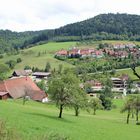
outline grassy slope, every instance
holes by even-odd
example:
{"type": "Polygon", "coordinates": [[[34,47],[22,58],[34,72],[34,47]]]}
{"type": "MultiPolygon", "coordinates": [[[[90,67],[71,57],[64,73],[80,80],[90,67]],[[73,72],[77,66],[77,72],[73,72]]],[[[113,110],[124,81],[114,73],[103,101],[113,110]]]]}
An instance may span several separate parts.
{"type": "Polygon", "coordinates": [[[42,45],[37,46],[27,49],[21,52],[24,52],[18,55],[14,55],[6,56],[2,59],[0,59],[0,63],[3,62],[5,62],[9,60],[15,60],[20,57],[22,60],[22,62],[16,65],[15,69],[23,69],[24,67],[24,66],[28,65],[32,67],[34,66],[40,68],[44,68],[47,62],[50,62],[52,67],[53,67],[57,68],[59,64],[63,64],[66,67],[71,67],[73,66],[69,64],[62,61],[60,61],[54,58],[54,55],[57,50],[61,50],[62,48],[67,49],[70,47],[75,45],[75,42],[67,42],[63,43],[50,43],[42,45]],[[41,53],[45,52],[46,50],[46,54],[41,54],[39,57],[38,55],[39,51],[41,53]]]}
{"type": "Polygon", "coordinates": [[[119,100],[115,100],[115,105],[116,103],[118,108],[111,111],[97,111],[97,115],[95,116],[94,116],[82,111],[79,117],[75,117],[73,114],[74,112],[70,110],[64,110],[64,118],[62,119],[57,118],[58,113],[58,109],[54,106],[46,104],[47,105],[33,102],[29,102],[24,106],[23,106],[21,101],[0,101],[1,110],[0,111],[0,118],[1,118],[7,121],[7,125],[10,127],[15,128],[19,131],[19,133],[23,135],[26,140],[28,139],[31,140],[34,136],[43,134],[47,134],[51,132],[56,132],[68,136],[73,140],[125,140],[123,139],[132,140],[139,140],[140,135],[139,131],[139,127],[134,124],[135,122],[131,120],[130,124],[128,126],[125,122],[125,118],[126,114],[120,114],[120,107],[122,106],[123,102],[119,100]]]}

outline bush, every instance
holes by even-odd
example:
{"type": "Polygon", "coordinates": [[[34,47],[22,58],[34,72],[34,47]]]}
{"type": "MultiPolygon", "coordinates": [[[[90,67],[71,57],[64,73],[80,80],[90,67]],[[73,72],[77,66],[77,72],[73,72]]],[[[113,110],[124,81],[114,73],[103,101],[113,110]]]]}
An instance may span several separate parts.
{"type": "Polygon", "coordinates": [[[24,68],[24,70],[27,70],[32,69],[30,66],[26,65],[24,68]]]}
{"type": "Polygon", "coordinates": [[[21,58],[17,58],[17,63],[23,62],[22,61],[22,59],[21,58]]]}

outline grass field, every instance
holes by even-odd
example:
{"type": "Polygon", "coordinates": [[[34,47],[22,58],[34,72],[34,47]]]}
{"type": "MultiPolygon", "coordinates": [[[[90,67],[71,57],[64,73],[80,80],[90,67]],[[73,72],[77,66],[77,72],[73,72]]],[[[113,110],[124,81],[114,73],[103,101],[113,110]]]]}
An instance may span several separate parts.
{"type": "Polygon", "coordinates": [[[27,65],[31,66],[32,67],[37,67],[41,69],[44,69],[47,62],[51,62],[50,63],[53,68],[57,68],[59,64],[63,64],[64,67],[72,67],[72,65],[62,61],[60,61],[54,58],[54,54],[55,54],[57,50],[65,49],[69,49],[67,48],[74,46],[76,42],[68,42],[60,43],[50,42],[50,43],[33,47],[28,49],[23,50],[19,55],[13,55],[7,56],[7,55],[2,59],[0,59],[0,63],[4,63],[10,60],[15,60],[20,57],[22,60],[22,62],[17,64],[15,67],[15,69],[22,69],[27,65]],[[38,56],[38,54],[40,51],[40,56],[38,56]],[[47,53],[44,53],[45,52],[47,53]]]}
{"type": "Polygon", "coordinates": [[[31,140],[35,137],[43,134],[56,133],[67,136],[72,140],[126,140],[124,139],[131,140],[139,140],[140,138],[140,134],[139,132],[140,126],[135,125],[135,121],[131,120],[129,125],[127,125],[125,121],[126,114],[120,114],[120,109],[123,104],[123,100],[115,100],[114,102],[117,106],[117,108],[112,110],[113,111],[97,111],[97,115],[88,114],[87,112],[83,111],[81,111],[81,113],[79,117],[75,117],[74,114],[73,110],[64,109],[64,115],[62,119],[57,118],[58,112],[58,110],[54,105],[44,104],[29,101],[23,107],[22,103],[23,102],[19,100],[15,101],[11,100],[8,101],[0,101],[0,119],[5,120],[7,124],[7,127],[11,128],[15,128],[18,132],[24,139],[25,140],[31,140]]]}

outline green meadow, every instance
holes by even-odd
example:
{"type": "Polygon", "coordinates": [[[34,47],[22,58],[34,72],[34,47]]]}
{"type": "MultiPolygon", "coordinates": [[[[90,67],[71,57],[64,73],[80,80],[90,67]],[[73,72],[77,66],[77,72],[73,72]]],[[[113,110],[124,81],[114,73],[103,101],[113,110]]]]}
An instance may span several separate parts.
{"type": "Polygon", "coordinates": [[[122,100],[115,100],[114,103],[116,106],[116,108],[111,110],[112,111],[98,111],[97,109],[97,114],[95,115],[90,114],[85,111],[81,111],[79,118],[74,116],[74,111],[70,109],[64,109],[63,119],[59,119],[57,116],[59,111],[58,109],[55,105],[49,104],[43,104],[35,102],[29,101],[24,105],[22,105],[22,100],[8,100],[6,101],[0,101],[0,119],[6,121],[6,125],[8,128],[16,130],[20,136],[24,140],[32,140],[38,137],[38,139],[38,140],[42,140],[40,139],[39,139],[41,135],[46,135],[52,133],[57,133],[68,137],[72,140],[126,140],[124,139],[131,140],[138,140],[140,139],[140,135],[139,130],[140,130],[140,126],[136,125],[135,124],[135,120],[130,120],[130,124],[126,124],[126,114],[121,114],[120,111],[124,101],[122,100]]]}
{"type": "Polygon", "coordinates": [[[63,49],[67,49],[71,47],[75,46],[76,42],[69,42],[59,43],[52,42],[45,44],[36,46],[31,48],[27,49],[21,51],[20,54],[16,55],[5,55],[3,59],[0,59],[0,63],[4,62],[4,63],[10,60],[16,60],[17,58],[21,58],[22,60],[22,62],[17,64],[15,67],[15,69],[22,69],[27,65],[33,67],[37,67],[41,69],[44,69],[47,62],[51,62],[50,63],[53,68],[57,68],[59,64],[63,64],[64,67],[73,67],[72,65],[62,61],[58,60],[54,58],[54,54],[59,50],[63,49]],[[40,52],[40,56],[39,54],[40,52]]]}

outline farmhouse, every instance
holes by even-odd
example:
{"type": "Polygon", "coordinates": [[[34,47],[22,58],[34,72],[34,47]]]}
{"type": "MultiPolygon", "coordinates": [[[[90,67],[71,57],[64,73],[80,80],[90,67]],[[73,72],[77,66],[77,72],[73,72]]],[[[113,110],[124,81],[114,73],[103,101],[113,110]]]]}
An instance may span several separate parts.
{"type": "Polygon", "coordinates": [[[33,100],[38,101],[42,101],[45,97],[46,99],[46,95],[44,91],[43,91],[38,87],[37,86],[29,77],[18,77],[20,78],[7,79],[9,80],[1,81],[0,84],[0,98],[3,99],[11,98],[14,99],[22,98],[23,97],[28,96],[33,100]]]}

